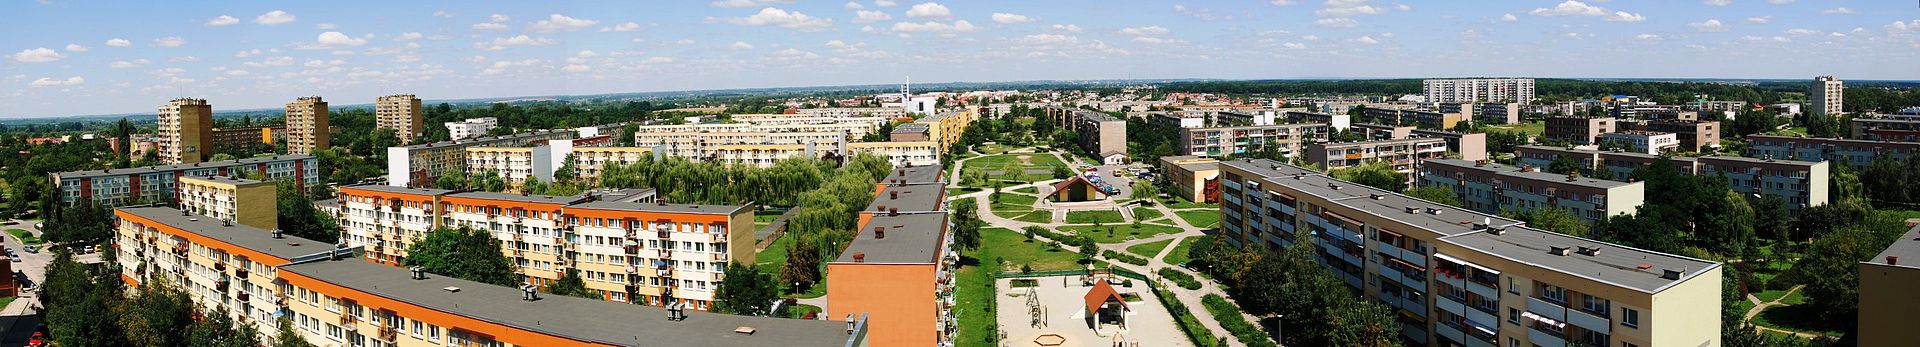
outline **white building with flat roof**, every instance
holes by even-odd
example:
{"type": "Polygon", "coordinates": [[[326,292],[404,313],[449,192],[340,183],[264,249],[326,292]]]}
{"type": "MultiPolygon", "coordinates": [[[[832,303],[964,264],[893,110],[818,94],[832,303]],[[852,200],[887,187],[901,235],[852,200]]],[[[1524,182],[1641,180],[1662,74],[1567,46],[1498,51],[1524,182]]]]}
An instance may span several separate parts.
{"type": "Polygon", "coordinates": [[[493,117],[477,118],[467,119],[456,122],[449,122],[443,123],[449,132],[449,139],[463,139],[479,137],[487,134],[487,132],[498,124],[497,119],[493,117]]]}

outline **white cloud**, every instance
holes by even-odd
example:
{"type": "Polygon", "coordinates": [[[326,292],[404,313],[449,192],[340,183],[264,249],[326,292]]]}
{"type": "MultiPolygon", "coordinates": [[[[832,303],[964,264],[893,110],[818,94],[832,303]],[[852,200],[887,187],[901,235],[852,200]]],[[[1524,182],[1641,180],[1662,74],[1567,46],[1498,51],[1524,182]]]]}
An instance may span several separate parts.
{"type": "Polygon", "coordinates": [[[134,60],[118,60],[109,64],[109,67],[114,68],[132,68],[150,63],[150,61],[146,59],[136,59],[134,60]]]}
{"type": "Polygon", "coordinates": [[[1304,49],[1308,47],[1303,44],[1295,42],[1288,42],[1283,44],[1282,43],[1282,47],[1288,49],[1304,49]]]}
{"type": "MultiPolygon", "coordinates": [[[[1895,21],[1885,26],[1887,28],[1891,31],[1897,31],[1920,30],[1920,20],[1914,20],[1910,22],[1906,21],[1895,21]]],[[[1857,28],[1856,31],[1860,31],[1857,28]]]]}
{"type": "Polygon", "coordinates": [[[1854,14],[1855,12],[1849,8],[1845,7],[1839,7],[1831,9],[1824,10],[1820,13],[1825,14],[1854,14]]]}
{"type": "Polygon", "coordinates": [[[1378,44],[1379,42],[1378,40],[1373,38],[1370,36],[1362,36],[1351,41],[1358,43],[1367,44],[1378,44]]]}
{"type": "Polygon", "coordinates": [[[337,28],[337,25],[330,23],[319,23],[315,25],[316,29],[323,30],[329,30],[337,28]]]}
{"type": "Polygon", "coordinates": [[[1272,0],[1268,2],[1276,6],[1289,6],[1298,4],[1297,0],[1272,0]]]}
{"type": "Polygon", "coordinates": [[[248,71],[244,70],[230,70],[225,72],[226,75],[235,76],[246,76],[252,74],[248,71]]]}
{"type": "Polygon", "coordinates": [[[1356,20],[1349,18],[1323,18],[1314,21],[1314,24],[1323,27],[1339,27],[1343,28],[1348,27],[1354,27],[1359,24],[1356,20]]]}
{"type": "Polygon", "coordinates": [[[1509,13],[1503,15],[1500,19],[1503,22],[1518,22],[1518,17],[1510,13],[1509,13]]]}
{"type": "Polygon", "coordinates": [[[896,1],[892,0],[874,0],[873,3],[878,7],[892,7],[897,5],[896,1]]]}
{"type": "Polygon", "coordinates": [[[258,16],[254,20],[255,23],[266,25],[271,25],[288,23],[296,21],[296,16],[281,10],[274,10],[258,16]]]}
{"type": "Polygon", "coordinates": [[[914,5],[906,12],[906,16],[910,18],[931,17],[944,18],[951,17],[952,13],[946,6],[933,2],[928,2],[914,5]]]}
{"type": "Polygon", "coordinates": [[[1158,37],[1136,37],[1132,39],[1132,41],[1141,43],[1152,44],[1180,43],[1185,41],[1175,39],[1158,37]]]}
{"type": "Polygon", "coordinates": [[[1705,0],[1704,3],[1708,5],[1717,6],[1725,6],[1731,3],[1731,0],[1705,0]]]}
{"type": "Polygon", "coordinates": [[[1122,34],[1133,36],[1153,36],[1162,35],[1171,31],[1169,29],[1159,26],[1149,26],[1147,27],[1130,27],[1124,28],[1119,31],[1122,34]]]}
{"type": "Polygon", "coordinates": [[[599,54],[591,50],[583,50],[576,52],[575,57],[582,58],[590,58],[599,56],[599,54]]]}
{"type": "Polygon", "coordinates": [[[486,50],[501,50],[511,46],[538,46],[555,44],[557,41],[546,38],[536,38],[525,35],[520,35],[512,37],[504,37],[496,38],[490,42],[480,42],[475,44],[475,47],[486,50]]]}
{"type": "Polygon", "coordinates": [[[258,62],[246,62],[241,65],[251,67],[261,67],[284,66],[294,65],[295,59],[289,56],[280,56],[278,57],[270,57],[258,62]]]}
{"type": "Polygon", "coordinates": [[[168,37],[153,39],[153,45],[160,47],[179,47],[186,44],[187,40],[178,36],[174,36],[168,37]]]}
{"type": "Polygon", "coordinates": [[[1646,20],[1643,15],[1621,11],[1613,11],[1600,7],[1594,6],[1575,0],[1568,0],[1550,8],[1537,8],[1531,11],[1532,15],[1547,16],[1574,16],[1601,17],[1606,21],[1638,22],[1646,20]]]}
{"type": "Polygon", "coordinates": [[[27,49],[14,54],[13,58],[18,61],[36,63],[58,61],[67,57],[54,50],[45,47],[39,48],[27,49]]]}
{"type": "Polygon", "coordinates": [[[1796,28],[1785,31],[1785,33],[1791,35],[1799,36],[1814,35],[1820,34],[1822,32],[1816,30],[1801,28],[1796,28]]]}
{"type": "Polygon", "coordinates": [[[730,45],[730,49],[752,49],[754,46],[750,44],[743,41],[737,41],[730,45]]]}
{"type": "Polygon", "coordinates": [[[170,57],[169,62],[197,62],[202,60],[196,56],[189,55],[187,56],[183,56],[171,58],[170,57]]]}
{"type": "Polygon", "coordinates": [[[769,6],[779,4],[789,4],[794,2],[791,0],[715,0],[710,3],[710,6],[724,8],[735,8],[756,7],[769,6]]]}
{"type": "Polygon", "coordinates": [[[510,17],[500,14],[492,14],[487,18],[492,22],[504,22],[510,20],[510,17]]]}
{"type": "Polygon", "coordinates": [[[501,23],[495,22],[485,22],[472,25],[472,28],[476,30],[483,30],[502,31],[510,29],[507,25],[501,23]]]}
{"type": "Polygon", "coordinates": [[[1773,16],[1757,16],[1755,17],[1749,17],[1745,20],[1750,23],[1761,24],[1769,24],[1773,16]]]}
{"type": "Polygon", "coordinates": [[[865,9],[865,6],[857,2],[849,1],[843,5],[843,8],[849,10],[856,10],[865,9]]]}
{"type": "Polygon", "coordinates": [[[208,20],[203,24],[206,26],[223,26],[237,24],[241,21],[233,16],[222,15],[208,20]]]}
{"type": "Polygon", "coordinates": [[[1377,6],[1370,4],[1371,0],[1328,0],[1321,9],[1315,11],[1316,15],[1324,17],[1346,17],[1360,15],[1374,15],[1386,13],[1390,10],[1385,7],[1377,6]]]}
{"type": "Polygon", "coordinates": [[[1009,13],[1003,13],[995,12],[991,17],[994,22],[1008,24],[1032,22],[1035,19],[1024,15],[1009,13]]]}
{"type": "Polygon", "coordinates": [[[71,44],[71,43],[64,47],[65,51],[76,52],[85,52],[89,50],[87,47],[81,46],[77,44],[71,44]]]}
{"type": "Polygon", "coordinates": [[[1780,5],[1790,4],[1796,1],[1794,0],[1768,0],[1769,3],[1780,5]]]}
{"type": "Polygon", "coordinates": [[[1077,33],[1081,32],[1084,30],[1076,25],[1070,24],[1065,25],[1055,24],[1050,27],[1055,30],[1077,33]]]}
{"type": "Polygon", "coordinates": [[[1027,35],[1018,40],[1019,43],[1030,45],[1044,45],[1067,44],[1078,43],[1077,37],[1068,35],[1056,34],[1034,34],[1032,35],[1027,35]]]}
{"type": "Polygon", "coordinates": [[[851,21],[854,23],[869,23],[889,20],[893,19],[890,15],[882,11],[857,10],[855,18],[851,21]]]}
{"type": "Polygon", "coordinates": [[[31,86],[38,87],[63,86],[69,86],[80,85],[85,82],[84,78],[76,76],[61,80],[50,78],[40,78],[35,80],[30,83],[31,86]]]}
{"type": "Polygon", "coordinates": [[[321,47],[347,47],[364,45],[368,41],[363,38],[357,38],[335,31],[330,31],[319,34],[316,41],[321,47]]]}
{"type": "Polygon", "coordinates": [[[563,67],[562,71],[570,73],[579,73],[592,71],[590,66],[579,64],[571,64],[563,67]]]}
{"type": "Polygon", "coordinates": [[[977,28],[969,22],[965,20],[959,20],[951,24],[931,21],[921,23],[905,22],[896,22],[891,29],[897,32],[931,32],[942,33],[965,32],[975,31],[977,28]]]}
{"type": "Polygon", "coordinates": [[[777,8],[767,7],[753,15],[747,17],[717,18],[709,17],[706,22],[723,22],[737,25],[754,26],[776,26],[803,31],[822,31],[832,26],[832,19],[811,16],[797,11],[788,11],[777,8]]]}
{"type": "Polygon", "coordinates": [[[343,65],[345,61],[337,59],[329,61],[325,60],[311,59],[302,64],[303,66],[311,68],[319,68],[326,67],[343,65]]]}
{"type": "Polygon", "coordinates": [[[1660,35],[1650,34],[1640,34],[1636,36],[1636,39],[1644,41],[1659,41],[1663,39],[1660,35]]]}
{"type": "Polygon", "coordinates": [[[1687,26],[1703,32],[1724,32],[1730,29],[1730,26],[1723,23],[1715,19],[1710,19],[1703,22],[1698,22],[1688,23],[1687,26]]]}
{"type": "Polygon", "coordinates": [[[639,30],[641,26],[637,23],[633,22],[624,22],[602,29],[603,32],[609,31],[618,32],[630,32],[639,30]]]}
{"type": "Polygon", "coordinates": [[[106,46],[119,47],[127,47],[131,45],[131,41],[119,38],[113,38],[105,41],[106,46]]]}
{"type": "Polygon", "coordinates": [[[775,57],[787,59],[813,59],[820,58],[818,54],[811,52],[803,51],[793,48],[788,48],[774,53],[775,57]]]}
{"type": "Polygon", "coordinates": [[[455,16],[455,13],[443,10],[438,10],[440,11],[435,11],[432,15],[436,17],[447,18],[451,18],[455,16]]]}
{"type": "Polygon", "coordinates": [[[562,30],[573,30],[598,24],[598,20],[579,19],[559,14],[551,14],[547,20],[542,20],[534,22],[531,26],[534,31],[539,32],[550,32],[562,30]]]}

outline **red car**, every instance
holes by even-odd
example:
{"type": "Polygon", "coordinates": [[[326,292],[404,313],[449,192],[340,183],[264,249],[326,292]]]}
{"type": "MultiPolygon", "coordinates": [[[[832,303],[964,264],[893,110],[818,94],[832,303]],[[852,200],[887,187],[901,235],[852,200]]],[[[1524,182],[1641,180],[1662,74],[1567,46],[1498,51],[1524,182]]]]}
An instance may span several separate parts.
{"type": "Polygon", "coordinates": [[[26,345],[29,347],[42,347],[47,345],[42,332],[35,332],[30,338],[29,343],[26,345]]]}

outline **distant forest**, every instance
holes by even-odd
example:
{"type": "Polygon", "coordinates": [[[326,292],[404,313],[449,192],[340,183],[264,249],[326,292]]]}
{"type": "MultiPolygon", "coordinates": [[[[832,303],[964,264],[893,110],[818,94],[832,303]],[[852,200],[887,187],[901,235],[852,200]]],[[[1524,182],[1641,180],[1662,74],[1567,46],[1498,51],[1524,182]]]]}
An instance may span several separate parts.
{"type": "MultiPolygon", "coordinates": [[[[1752,84],[1555,79],[1536,79],[1536,92],[1540,101],[1547,102],[1575,100],[1616,94],[1640,96],[1662,104],[1681,104],[1693,100],[1695,94],[1705,94],[1716,100],[1735,100],[1766,104],[1806,101],[1805,93],[1811,82],[1787,81],[1768,81],[1752,84]]],[[[1273,80],[1251,81],[1205,81],[1170,83],[1160,86],[1163,92],[1204,92],[1240,95],[1388,95],[1421,94],[1421,79],[1369,79],[1365,80],[1273,80]]],[[[1848,112],[1891,112],[1904,107],[1920,106],[1920,83],[1880,81],[1848,81],[1844,105],[1848,112]]]]}

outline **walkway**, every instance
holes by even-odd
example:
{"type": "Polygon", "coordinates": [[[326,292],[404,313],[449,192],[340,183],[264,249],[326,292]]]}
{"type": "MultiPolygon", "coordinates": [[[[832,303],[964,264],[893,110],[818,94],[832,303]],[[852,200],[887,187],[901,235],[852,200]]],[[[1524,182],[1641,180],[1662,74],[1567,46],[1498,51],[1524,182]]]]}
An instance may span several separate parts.
{"type": "MultiPolygon", "coordinates": [[[[1804,285],[1797,285],[1780,296],[1780,297],[1768,302],[1762,302],[1755,296],[1750,293],[1746,295],[1746,299],[1755,305],[1743,315],[1743,320],[1749,323],[1759,314],[1768,308],[1775,306],[1782,306],[1786,305],[1783,301],[1790,297],[1796,292],[1804,288],[1804,285]]],[[[1754,324],[1755,329],[1762,331],[1767,331],[1790,334],[1809,339],[1819,337],[1823,335],[1774,328],[1760,325],[1754,324]]]]}

